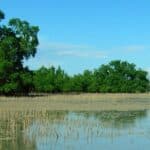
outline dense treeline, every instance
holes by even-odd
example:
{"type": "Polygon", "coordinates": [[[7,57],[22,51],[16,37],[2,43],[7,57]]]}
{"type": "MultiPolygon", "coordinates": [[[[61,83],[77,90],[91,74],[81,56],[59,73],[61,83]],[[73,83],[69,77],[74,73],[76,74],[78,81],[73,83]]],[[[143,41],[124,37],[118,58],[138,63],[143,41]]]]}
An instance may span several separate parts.
{"type": "Polygon", "coordinates": [[[149,91],[149,82],[148,77],[147,79],[148,74],[147,72],[140,69],[136,69],[136,66],[125,61],[115,60],[106,65],[103,65],[93,71],[86,70],[81,74],[76,75],[72,76],[68,76],[59,66],[57,69],[53,67],[47,68],[43,67],[36,71],[34,71],[33,78],[34,91],[37,92],[53,92],[51,93],[60,92],[101,92],[105,93],[106,92],[115,93],[119,92],[122,93],[122,92],[126,93],[145,92],[149,91]]]}
{"type": "MultiPolygon", "coordinates": [[[[28,22],[15,18],[16,19],[11,19],[7,25],[0,25],[0,95],[10,95],[27,94],[32,92],[41,93],[45,92],[46,93],[72,92],[109,92],[113,93],[120,92],[145,92],[149,91],[149,81],[147,77],[148,73],[140,69],[137,69],[135,65],[127,62],[118,60],[112,61],[108,64],[99,66],[101,67],[92,71],[86,70],[81,74],[70,76],[63,71],[59,66],[58,68],[52,67],[49,68],[43,67],[35,71],[32,71],[27,68],[23,66],[23,61],[30,58],[31,56],[34,57],[36,53],[36,48],[38,45],[38,40],[37,35],[39,30],[37,26],[31,26],[28,22]]],[[[0,11],[0,22],[5,17],[4,13],[0,11]]]]}

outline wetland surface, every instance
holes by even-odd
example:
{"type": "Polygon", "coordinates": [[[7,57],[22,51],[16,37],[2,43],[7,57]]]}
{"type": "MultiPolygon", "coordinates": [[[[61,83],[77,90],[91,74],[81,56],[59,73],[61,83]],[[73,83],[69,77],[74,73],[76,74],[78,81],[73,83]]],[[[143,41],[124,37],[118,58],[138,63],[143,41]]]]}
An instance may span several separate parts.
{"type": "MultiPolygon", "coordinates": [[[[141,109],[137,109],[139,106],[132,110],[131,111],[131,107],[119,107],[119,105],[128,105],[136,101],[136,103],[141,103],[141,106],[145,106],[149,104],[149,98],[144,97],[143,99],[138,98],[132,98],[125,101],[120,99],[115,98],[110,100],[106,98],[106,103],[111,102],[118,102],[118,109],[114,110],[116,105],[112,105],[112,110],[104,107],[100,107],[99,110],[95,109],[81,110],[66,110],[42,109],[38,110],[39,106],[35,109],[33,106],[32,102],[26,101],[26,104],[30,105],[30,109],[18,106],[22,103],[18,103],[13,99],[9,99],[6,103],[2,98],[0,101],[0,150],[81,150],[100,150],[98,149],[107,150],[149,150],[150,144],[150,109],[146,109],[143,107],[141,109]],[[16,108],[15,110],[14,104],[16,104],[16,108]],[[7,103],[9,105],[4,105],[7,103]],[[127,108],[130,108],[128,111],[127,108]],[[31,109],[32,105],[33,109],[31,109]]],[[[103,99],[98,99],[96,103],[100,101],[104,104],[103,99]]],[[[94,99],[91,101],[87,99],[87,103],[94,102],[94,99]]],[[[72,101],[70,102],[76,105],[79,101],[73,103],[72,101]]],[[[81,104],[85,101],[82,99],[81,104]]],[[[66,99],[66,103],[68,102],[66,99]]]]}

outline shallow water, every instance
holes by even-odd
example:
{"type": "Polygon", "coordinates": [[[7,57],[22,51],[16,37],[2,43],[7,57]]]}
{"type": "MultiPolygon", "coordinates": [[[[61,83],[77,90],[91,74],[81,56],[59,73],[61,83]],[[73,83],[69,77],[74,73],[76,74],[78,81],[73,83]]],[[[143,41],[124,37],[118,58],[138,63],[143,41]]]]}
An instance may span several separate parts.
{"type": "Polygon", "coordinates": [[[140,111],[117,111],[83,112],[51,111],[41,111],[11,112],[8,111],[4,112],[0,112],[0,150],[78,150],[82,149],[87,150],[95,150],[99,149],[106,150],[141,150],[149,150],[150,144],[150,111],[146,110],[142,110],[140,111]]]}

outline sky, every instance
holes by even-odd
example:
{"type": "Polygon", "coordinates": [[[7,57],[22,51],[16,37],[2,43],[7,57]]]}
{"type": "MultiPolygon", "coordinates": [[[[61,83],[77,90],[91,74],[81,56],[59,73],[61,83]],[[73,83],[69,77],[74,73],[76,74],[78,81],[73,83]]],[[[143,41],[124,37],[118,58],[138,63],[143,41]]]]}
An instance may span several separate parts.
{"type": "Polygon", "coordinates": [[[6,24],[10,18],[19,18],[27,21],[32,25],[37,25],[40,29],[38,36],[39,40],[39,44],[35,58],[31,58],[23,63],[31,69],[37,69],[43,66],[49,67],[52,65],[57,67],[61,66],[67,73],[72,74],[82,73],[86,69],[92,70],[99,67],[102,64],[106,64],[113,60],[121,60],[136,64],[138,68],[141,68],[145,70],[150,71],[150,22],[150,0],[20,0],[0,0],[0,9],[5,13],[6,19],[2,22],[6,24]]]}

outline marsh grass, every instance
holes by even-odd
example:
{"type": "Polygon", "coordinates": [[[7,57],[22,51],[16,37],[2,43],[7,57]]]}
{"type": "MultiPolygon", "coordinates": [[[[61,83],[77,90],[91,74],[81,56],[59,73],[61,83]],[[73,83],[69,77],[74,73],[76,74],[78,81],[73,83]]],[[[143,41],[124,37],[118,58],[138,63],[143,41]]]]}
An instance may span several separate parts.
{"type": "Polygon", "coordinates": [[[137,120],[147,117],[147,113],[146,109],[150,109],[150,94],[80,94],[78,95],[52,95],[33,97],[0,97],[0,150],[9,149],[15,150],[20,149],[24,150],[27,149],[36,150],[36,142],[44,149],[45,145],[49,146],[49,149],[54,149],[58,146],[64,143],[68,146],[70,142],[73,143],[78,143],[83,140],[87,144],[94,142],[98,138],[115,139],[116,137],[132,135],[141,136],[150,138],[150,134],[147,129],[141,128],[137,130],[133,130],[137,120]]]}
{"type": "Polygon", "coordinates": [[[44,111],[49,110],[58,110],[79,111],[90,111],[111,110],[139,110],[150,109],[150,93],[145,93],[147,94],[77,94],[79,95],[71,94],[60,94],[43,96],[33,97],[0,97],[0,111],[6,111],[27,110],[36,110],[40,111],[40,110],[44,111]]]}
{"type": "Polygon", "coordinates": [[[38,139],[40,136],[41,140],[43,138],[48,140],[45,141],[50,141],[56,142],[64,140],[65,141],[74,140],[79,141],[82,139],[86,140],[86,141],[90,142],[96,138],[108,138],[113,139],[120,136],[125,134],[128,135],[139,135],[143,132],[143,136],[149,136],[149,133],[145,132],[142,128],[138,130],[138,131],[134,129],[134,127],[136,120],[141,118],[142,117],[146,117],[146,111],[138,111],[124,112],[116,111],[108,112],[110,111],[102,112],[95,112],[91,113],[89,112],[88,116],[84,113],[86,112],[74,113],[69,113],[59,120],[56,119],[58,116],[54,119],[50,120],[45,120],[41,122],[41,120],[38,120],[31,125],[26,129],[26,136],[27,136],[32,140],[38,139]],[[112,116],[108,119],[107,115],[112,116]],[[129,123],[128,120],[133,120],[129,123]],[[127,126],[123,125],[126,124],[127,126]],[[135,116],[133,117],[130,116],[135,116]]]}
{"type": "Polygon", "coordinates": [[[112,139],[112,140],[121,136],[127,136],[132,135],[148,137],[149,135],[148,129],[139,128],[138,130],[134,130],[137,128],[134,128],[137,121],[143,119],[147,117],[147,110],[137,111],[78,111],[74,112],[66,111],[50,111],[44,110],[40,111],[32,110],[28,110],[14,111],[8,110],[6,111],[0,111],[0,145],[2,145],[1,150],[5,149],[8,145],[15,150],[17,149],[17,146],[22,149],[22,144],[26,147],[23,149],[30,149],[34,150],[35,143],[39,142],[37,143],[44,149],[45,144],[53,147],[49,149],[55,149],[56,146],[63,143],[69,144],[71,141],[77,143],[83,140],[87,144],[94,143],[95,139],[100,138],[112,139]]]}

